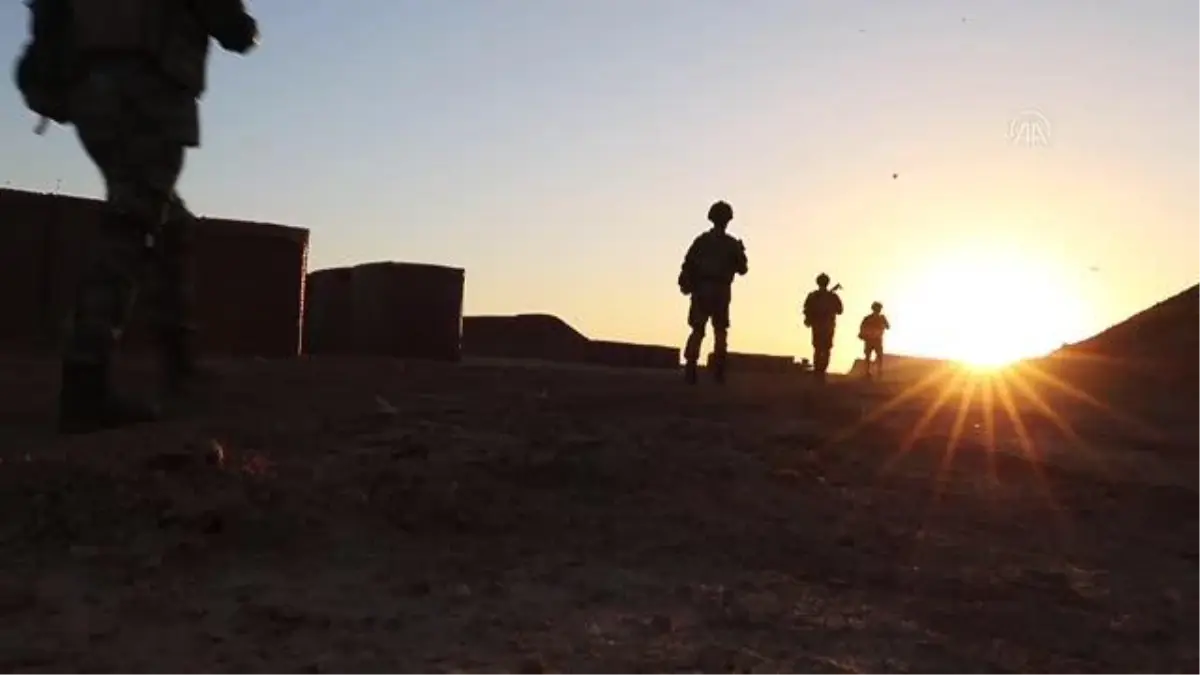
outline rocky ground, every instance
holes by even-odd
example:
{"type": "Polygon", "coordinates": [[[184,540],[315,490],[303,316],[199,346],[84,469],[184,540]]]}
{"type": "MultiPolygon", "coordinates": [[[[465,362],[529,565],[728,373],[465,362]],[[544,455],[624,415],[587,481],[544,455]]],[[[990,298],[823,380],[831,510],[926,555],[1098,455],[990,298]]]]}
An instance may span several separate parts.
{"type": "Polygon", "coordinates": [[[801,378],[743,376],[726,388],[684,389],[673,375],[493,364],[444,366],[383,360],[220,363],[221,380],[208,406],[172,423],[64,440],[45,432],[55,385],[52,365],[9,361],[0,366],[0,566],[0,671],[313,672],[433,671],[1186,672],[1197,671],[1197,407],[1164,394],[1177,413],[1167,422],[1119,419],[1077,399],[1016,397],[1017,424],[1006,406],[974,396],[959,422],[959,391],[934,415],[937,385],[895,402],[899,389],[839,381],[819,390],[801,378]]]}

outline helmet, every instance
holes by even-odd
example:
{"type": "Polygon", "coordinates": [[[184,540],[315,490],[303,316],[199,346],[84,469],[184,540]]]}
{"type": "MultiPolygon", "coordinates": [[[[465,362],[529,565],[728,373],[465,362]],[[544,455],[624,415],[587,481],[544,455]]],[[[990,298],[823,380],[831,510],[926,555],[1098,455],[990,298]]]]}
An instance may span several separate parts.
{"type": "Polygon", "coordinates": [[[708,220],[716,224],[725,224],[733,219],[733,211],[731,206],[727,203],[723,201],[718,201],[710,207],[708,214],[708,220]]]}
{"type": "Polygon", "coordinates": [[[872,303],[871,308],[874,311],[881,311],[883,307],[882,303],[876,301],[872,303]]]}
{"type": "Polygon", "coordinates": [[[828,285],[830,281],[830,277],[824,273],[820,273],[816,278],[816,282],[818,286],[823,288],[828,285]]]}

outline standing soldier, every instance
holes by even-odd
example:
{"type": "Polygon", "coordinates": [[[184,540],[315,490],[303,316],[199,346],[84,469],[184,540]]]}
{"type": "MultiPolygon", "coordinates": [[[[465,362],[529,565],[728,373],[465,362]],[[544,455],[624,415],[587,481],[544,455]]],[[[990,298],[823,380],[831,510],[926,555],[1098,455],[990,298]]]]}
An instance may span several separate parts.
{"type": "Polygon", "coordinates": [[[101,173],[108,195],[94,256],[78,287],[63,354],[59,415],[60,431],[82,433],[156,419],[159,410],[121,399],[111,390],[110,367],[112,354],[128,321],[139,287],[149,286],[156,337],[162,355],[165,391],[170,396],[181,394],[196,372],[191,319],[190,233],[194,218],[175,191],[187,148],[199,147],[198,101],[205,88],[210,37],[227,50],[245,55],[258,43],[257,25],[240,0],[31,0],[33,39],[18,63],[17,82],[31,110],[56,121],[73,124],[83,147],[101,173]]]}
{"type": "Polygon", "coordinates": [[[890,324],[886,316],[882,312],[883,305],[877,301],[871,304],[871,313],[864,317],[860,325],[859,338],[864,342],[864,359],[866,367],[866,378],[872,378],[872,356],[874,354],[875,374],[882,377],[884,356],[883,339],[885,331],[890,330],[890,324]]]}
{"type": "Polygon", "coordinates": [[[813,367],[818,380],[824,383],[831,356],[837,317],[843,313],[843,304],[836,292],[840,285],[831,290],[828,288],[830,280],[828,274],[822,273],[815,278],[818,288],[807,295],[803,307],[804,325],[811,329],[814,353],[813,367]]]}
{"type": "Polygon", "coordinates": [[[691,329],[684,351],[686,381],[694,385],[697,379],[697,364],[707,324],[711,321],[714,333],[714,346],[712,363],[714,378],[719,383],[724,382],[727,350],[727,334],[730,323],[729,314],[732,284],[736,275],[745,275],[749,267],[743,242],[725,232],[733,216],[732,206],[723,201],[718,201],[709,208],[708,217],[713,226],[694,240],[686,253],[678,279],[681,292],[690,296],[688,323],[691,329]]]}

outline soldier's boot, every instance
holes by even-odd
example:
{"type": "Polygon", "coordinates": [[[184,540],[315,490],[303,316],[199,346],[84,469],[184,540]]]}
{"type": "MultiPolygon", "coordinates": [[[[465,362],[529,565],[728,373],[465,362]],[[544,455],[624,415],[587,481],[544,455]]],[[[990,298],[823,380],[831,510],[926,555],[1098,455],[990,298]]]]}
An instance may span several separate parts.
{"type": "Polygon", "coordinates": [[[684,368],[685,382],[690,385],[696,385],[698,378],[698,367],[695,361],[687,361],[684,368]]]}
{"type": "Polygon", "coordinates": [[[59,432],[65,434],[83,434],[156,421],[160,416],[158,409],[154,406],[119,396],[112,390],[108,365],[65,362],[62,366],[58,424],[59,432]]]}

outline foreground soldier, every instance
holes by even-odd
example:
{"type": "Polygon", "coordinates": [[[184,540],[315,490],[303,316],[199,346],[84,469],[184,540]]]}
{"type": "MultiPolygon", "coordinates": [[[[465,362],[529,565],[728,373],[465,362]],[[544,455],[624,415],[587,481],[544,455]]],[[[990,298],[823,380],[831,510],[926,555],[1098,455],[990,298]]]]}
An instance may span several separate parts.
{"type": "Polygon", "coordinates": [[[828,288],[830,279],[827,274],[821,272],[816,279],[818,288],[807,295],[803,307],[804,325],[811,329],[813,350],[814,348],[813,368],[819,382],[825,381],[834,339],[837,318],[844,310],[842,301],[835,291],[828,288]]]}
{"type": "Polygon", "coordinates": [[[159,410],[119,399],[112,390],[109,367],[116,346],[126,326],[139,289],[149,281],[153,322],[163,361],[164,389],[168,396],[181,394],[196,372],[191,320],[190,230],[194,219],[175,192],[187,148],[199,146],[198,99],[204,91],[210,37],[230,51],[245,54],[257,43],[257,25],[240,0],[31,0],[35,41],[48,35],[61,43],[28,50],[18,70],[18,83],[34,111],[74,126],[84,149],[101,173],[107,190],[106,208],[92,261],[79,284],[63,355],[59,426],[64,433],[87,432],[155,419],[159,410]],[[53,110],[37,105],[40,87],[52,92],[55,86],[63,86],[62,105],[53,110]],[[56,75],[47,65],[57,58],[70,66],[56,75]]]}
{"type": "Polygon", "coordinates": [[[678,279],[681,293],[691,296],[688,319],[691,330],[684,349],[685,376],[689,385],[697,381],[697,365],[707,323],[711,322],[714,333],[714,346],[712,364],[715,381],[724,383],[732,283],[736,275],[746,275],[748,266],[744,243],[725,232],[733,216],[732,208],[725,201],[718,201],[709,208],[708,217],[713,227],[697,237],[687,251],[678,279]]]}
{"type": "Polygon", "coordinates": [[[886,316],[882,312],[883,305],[879,302],[874,302],[871,306],[872,313],[863,318],[860,325],[859,338],[864,342],[864,358],[866,369],[866,377],[871,378],[873,374],[872,369],[872,355],[874,355],[874,374],[882,377],[884,356],[883,341],[884,333],[890,329],[890,324],[886,316]]]}

